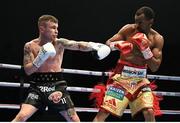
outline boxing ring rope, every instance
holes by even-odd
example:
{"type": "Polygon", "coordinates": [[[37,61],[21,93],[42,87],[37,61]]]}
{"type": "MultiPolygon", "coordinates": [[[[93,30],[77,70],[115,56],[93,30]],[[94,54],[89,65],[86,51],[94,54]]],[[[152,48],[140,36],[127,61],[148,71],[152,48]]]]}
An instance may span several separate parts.
{"type": "MultiPolygon", "coordinates": [[[[101,91],[98,89],[89,88],[79,87],[67,87],[67,90],[70,91],[85,92],[97,92],[97,93],[101,91]]],[[[173,96],[180,97],[180,93],[178,92],[165,92],[159,91],[155,91],[153,92],[159,95],[169,96],[173,96]]],[[[0,104],[0,108],[3,109],[20,109],[20,105],[16,104],[0,104]]],[[[98,109],[96,108],[87,108],[77,107],[75,108],[77,112],[98,112],[98,109]]],[[[4,82],[0,82],[0,86],[5,87],[20,87],[20,83],[4,82]]],[[[180,111],[176,110],[161,110],[163,114],[178,114],[176,115],[180,114],[180,111]]],[[[31,85],[27,83],[24,83],[24,87],[27,88],[31,85]]],[[[129,109],[126,109],[124,113],[131,113],[129,109]]]]}
{"type": "MultiPolygon", "coordinates": [[[[89,88],[79,87],[67,87],[67,91],[71,91],[82,92],[97,92],[97,93],[101,91],[98,89],[89,88]]],[[[169,92],[157,91],[153,91],[155,94],[165,96],[173,96],[180,97],[180,92],[169,92]]],[[[20,83],[5,82],[0,82],[0,86],[5,87],[20,87],[21,86],[20,83]]],[[[31,85],[30,84],[26,83],[25,82],[23,86],[26,88],[27,88],[31,85]]]]}
{"type": "MultiPolygon", "coordinates": [[[[20,109],[20,105],[16,104],[0,104],[0,109],[20,109]]],[[[78,112],[97,112],[100,111],[96,108],[89,108],[75,107],[75,110],[78,112]]],[[[180,110],[161,110],[163,114],[172,114],[176,115],[180,114],[180,110]]],[[[129,114],[131,113],[130,110],[131,109],[126,109],[124,112],[124,113],[129,114]]]]}
{"type": "MultiPolygon", "coordinates": [[[[107,72],[91,71],[84,70],[70,69],[62,69],[62,72],[65,73],[78,74],[85,75],[89,75],[100,76],[104,75],[108,76],[111,72],[107,72]]],[[[158,75],[152,75],[148,74],[147,77],[148,79],[152,79],[165,80],[180,81],[180,77],[176,76],[172,76],[158,75]]],[[[22,66],[19,65],[5,64],[0,63],[0,68],[16,69],[22,69],[22,66]]]]}
{"type": "MultiPolygon", "coordinates": [[[[92,71],[83,70],[71,69],[62,69],[62,72],[65,73],[80,74],[85,75],[89,75],[100,76],[105,75],[107,76],[112,73],[108,72],[104,72],[92,71]]],[[[172,76],[156,75],[147,75],[147,78],[151,79],[166,80],[179,81],[180,79],[180,77],[176,76],[172,76]]],[[[89,88],[79,87],[67,87],[68,92],[69,91],[86,92],[100,92],[100,90],[98,89],[89,88]]],[[[170,92],[156,91],[152,91],[158,95],[167,96],[173,96],[180,97],[180,92],[170,92]]],[[[96,108],[91,108],[75,107],[76,111],[81,112],[98,112],[98,109],[96,108]]],[[[20,87],[21,85],[20,83],[4,82],[0,82],[0,86],[5,87],[20,87]]],[[[1,64],[0,62],[0,68],[17,69],[22,69],[22,66],[18,65],[6,64],[1,64]]],[[[0,104],[0,108],[15,109],[19,109],[20,107],[20,105],[16,104],[0,104]]],[[[161,110],[163,114],[180,114],[180,110],[161,110]]],[[[24,82],[23,87],[27,88],[31,85],[27,83],[25,83],[24,82]]],[[[130,110],[128,109],[126,109],[124,113],[130,113],[130,110]]]]}
{"type": "MultiPolygon", "coordinates": [[[[81,87],[67,87],[67,91],[71,91],[84,92],[97,92],[97,93],[101,91],[98,89],[89,88],[81,87]]],[[[20,87],[21,86],[20,83],[5,82],[0,82],[0,86],[5,87],[20,87]]],[[[28,88],[30,85],[31,84],[25,83],[24,82],[23,87],[28,88]]]]}

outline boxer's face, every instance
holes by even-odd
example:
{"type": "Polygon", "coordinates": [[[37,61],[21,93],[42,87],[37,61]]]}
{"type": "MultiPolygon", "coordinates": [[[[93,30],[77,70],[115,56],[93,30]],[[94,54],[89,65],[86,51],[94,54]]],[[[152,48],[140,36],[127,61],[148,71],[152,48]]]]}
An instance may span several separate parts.
{"type": "Polygon", "coordinates": [[[145,31],[151,28],[152,24],[152,19],[148,20],[145,16],[144,14],[139,14],[141,15],[136,16],[138,15],[135,15],[135,24],[137,24],[137,29],[142,32],[146,32],[145,31]]]}
{"type": "Polygon", "coordinates": [[[48,40],[52,41],[55,41],[58,35],[58,23],[55,23],[51,21],[47,21],[49,22],[45,22],[47,23],[42,27],[41,32],[42,36],[43,34],[45,38],[46,37],[48,40]]]}

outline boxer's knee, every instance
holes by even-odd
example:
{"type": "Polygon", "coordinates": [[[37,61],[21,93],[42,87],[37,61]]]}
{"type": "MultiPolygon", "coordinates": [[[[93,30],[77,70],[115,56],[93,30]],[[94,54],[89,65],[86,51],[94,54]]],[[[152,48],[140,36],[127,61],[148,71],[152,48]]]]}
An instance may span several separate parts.
{"type": "Polygon", "coordinates": [[[71,120],[71,121],[76,122],[80,122],[80,120],[74,108],[72,109],[68,109],[68,115],[71,120]]]}
{"type": "Polygon", "coordinates": [[[96,116],[93,120],[93,122],[104,122],[109,115],[109,113],[104,111],[99,111],[96,116]]]}
{"type": "Polygon", "coordinates": [[[72,109],[68,109],[67,111],[61,111],[60,113],[67,121],[72,122],[80,122],[80,120],[74,108],[70,108],[72,109]]]}
{"type": "Polygon", "coordinates": [[[146,121],[155,121],[155,119],[154,112],[152,108],[147,108],[149,109],[144,109],[143,112],[145,120],[146,121]]]}
{"type": "Polygon", "coordinates": [[[75,114],[71,116],[72,121],[75,122],[80,122],[79,116],[78,116],[76,112],[75,114]]]}
{"type": "Polygon", "coordinates": [[[150,116],[154,115],[154,113],[153,109],[149,108],[148,109],[144,109],[143,114],[147,116],[149,115],[150,116]]]}

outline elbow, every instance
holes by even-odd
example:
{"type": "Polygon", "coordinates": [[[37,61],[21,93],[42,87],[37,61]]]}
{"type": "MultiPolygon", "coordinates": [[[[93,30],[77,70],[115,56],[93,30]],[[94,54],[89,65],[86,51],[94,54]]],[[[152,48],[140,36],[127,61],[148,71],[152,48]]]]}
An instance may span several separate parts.
{"type": "Polygon", "coordinates": [[[106,43],[106,45],[110,46],[111,41],[109,40],[107,40],[106,43]]]}
{"type": "Polygon", "coordinates": [[[27,67],[24,67],[24,70],[27,76],[28,74],[28,76],[31,75],[34,71],[33,70],[27,67]]]}
{"type": "Polygon", "coordinates": [[[32,74],[32,72],[26,69],[24,69],[26,74],[27,76],[28,74],[28,76],[32,74]]]}
{"type": "Polygon", "coordinates": [[[161,64],[161,61],[163,60],[158,59],[158,60],[154,58],[153,58],[148,61],[147,62],[147,63],[149,67],[152,72],[157,72],[158,71],[161,64]]]}
{"type": "Polygon", "coordinates": [[[151,71],[153,72],[157,72],[159,70],[160,64],[161,63],[157,63],[157,64],[150,67],[151,71]]]}
{"type": "Polygon", "coordinates": [[[151,71],[154,72],[158,71],[159,68],[151,68],[151,71]]]}

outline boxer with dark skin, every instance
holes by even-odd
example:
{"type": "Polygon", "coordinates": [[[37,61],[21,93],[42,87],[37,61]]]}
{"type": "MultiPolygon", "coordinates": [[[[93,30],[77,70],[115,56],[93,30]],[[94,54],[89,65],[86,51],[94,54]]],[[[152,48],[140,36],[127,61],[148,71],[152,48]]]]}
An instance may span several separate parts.
{"type": "Polygon", "coordinates": [[[96,122],[101,122],[105,121],[107,117],[111,114],[120,117],[122,116],[124,111],[129,104],[131,111],[132,118],[138,113],[142,112],[146,121],[155,121],[155,117],[153,105],[154,98],[153,97],[151,88],[149,86],[150,83],[146,76],[148,67],[152,72],[156,72],[159,68],[162,61],[162,51],[164,43],[164,37],[151,27],[153,24],[155,15],[153,10],[150,7],[144,6],[137,10],[134,17],[136,22],[133,24],[127,24],[120,29],[117,34],[116,34],[108,40],[107,40],[106,44],[110,46],[112,50],[120,50],[120,57],[114,70],[114,74],[111,76],[107,82],[107,90],[103,102],[99,111],[95,117],[93,121],[96,122]]]}

